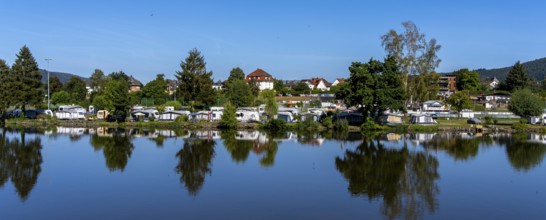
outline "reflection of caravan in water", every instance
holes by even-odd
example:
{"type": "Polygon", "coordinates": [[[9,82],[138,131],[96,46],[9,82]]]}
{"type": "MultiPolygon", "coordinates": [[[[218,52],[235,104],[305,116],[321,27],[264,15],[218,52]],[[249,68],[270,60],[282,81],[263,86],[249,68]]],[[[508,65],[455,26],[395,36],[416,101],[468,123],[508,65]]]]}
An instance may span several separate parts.
{"type": "Polygon", "coordinates": [[[247,140],[256,141],[260,143],[266,143],[270,140],[269,139],[266,134],[258,131],[237,131],[236,138],[238,140],[247,140]]]}
{"type": "Polygon", "coordinates": [[[208,131],[191,131],[189,135],[189,138],[201,139],[205,139],[209,140],[214,139],[219,139],[221,138],[220,133],[219,131],[214,131],[210,130],[208,131]]]}
{"type": "Polygon", "coordinates": [[[56,127],[56,133],[61,134],[77,135],[81,135],[85,134],[85,128],[81,128],[63,127],[56,127]]]}
{"type": "Polygon", "coordinates": [[[412,142],[418,143],[428,141],[432,139],[436,134],[434,133],[412,133],[414,134],[410,134],[410,138],[412,142]]]}
{"type": "Polygon", "coordinates": [[[59,106],[58,111],[54,113],[56,117],[61,120],[84,120],[85,118],[84,114],[86,111],[83,107],[75,105],[66,105],[62,106],[59,106]]]}

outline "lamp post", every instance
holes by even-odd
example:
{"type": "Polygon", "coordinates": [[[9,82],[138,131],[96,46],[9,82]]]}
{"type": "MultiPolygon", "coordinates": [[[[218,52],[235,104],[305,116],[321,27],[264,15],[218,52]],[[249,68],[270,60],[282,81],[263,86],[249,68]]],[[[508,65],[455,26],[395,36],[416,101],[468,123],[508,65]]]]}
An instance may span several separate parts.
{"type": "Polygon", "coordinates": [[[47,71],[47,84],[48,92],[47,90],[48,106],[48,110],[50,110],[50,85],[49,68],[49,62],[53,59],[47,58],[44,60],[46,61],[48,66],[47,71]]]}

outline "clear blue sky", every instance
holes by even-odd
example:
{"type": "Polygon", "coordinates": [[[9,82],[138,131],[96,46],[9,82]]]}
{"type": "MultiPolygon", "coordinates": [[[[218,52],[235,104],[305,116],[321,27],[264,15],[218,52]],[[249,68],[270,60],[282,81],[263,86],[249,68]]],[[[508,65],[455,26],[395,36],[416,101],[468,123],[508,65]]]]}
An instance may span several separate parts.
{"type": "Polygon", "coordinates": [[[401,22],[412,20],[428,38],[436,38],[442,48],[438,56],[443,60],[437,71],[444,72],[465,68],[492,68],[513,65],[517,60],[528,61],[546,56],[546,3],[542,1],[345,1],[236,1],[114,1],[28,1],[0,0],[0,58],[12,64],[21,46],[28,45],[41,68],[48,68],[44,58],[53,58],[49,68],[54,71],[69,72],[88,77],[96,67],[107,73],[122,70],[146,83],[154,78],[157,73],[164,73],[169,78],[173,78],[181,62],[192,48],[197,48],[205,57],[208,69],[213,71],[215,80],[226,78],[233,67],[241,67],[247,74],[257,68],[262,68],[278,79],[299,79],[320,76],[332,81],[335,77],[348,77],[348,67],[352,61],[366,61],[371,58],[382,59],[385,55],[379,37],[390,29],[402,30],[401,22]]]}

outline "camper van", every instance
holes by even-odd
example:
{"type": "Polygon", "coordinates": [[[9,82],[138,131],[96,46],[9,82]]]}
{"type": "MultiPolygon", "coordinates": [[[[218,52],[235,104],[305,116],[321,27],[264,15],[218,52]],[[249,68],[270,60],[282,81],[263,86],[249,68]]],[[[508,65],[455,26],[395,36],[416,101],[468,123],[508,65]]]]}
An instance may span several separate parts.
{"type": "Polygon", "coordinates": [[[54,113],[56,117],[61,120],[84,120],[85,118],[84,113],[85,115],[86,109],[80,106],[74,105],[65,105],[63,106],[59,106],[58,111],[54,113]]]}
{"type": "Polygon", "coordinates": [[[105,120],[107,119],[109,115],[109,111],[105,110],[99,110],[97,113],[97,119],[100,120],[105,120]]]}
{"type": "Polygon", "coordinates": [[[260,120],[260,115],[258,111],[256,111],[252,108],[238,108],[236,112],[236,117],[237,121],[242,122],[256,122],[260,120]]]}

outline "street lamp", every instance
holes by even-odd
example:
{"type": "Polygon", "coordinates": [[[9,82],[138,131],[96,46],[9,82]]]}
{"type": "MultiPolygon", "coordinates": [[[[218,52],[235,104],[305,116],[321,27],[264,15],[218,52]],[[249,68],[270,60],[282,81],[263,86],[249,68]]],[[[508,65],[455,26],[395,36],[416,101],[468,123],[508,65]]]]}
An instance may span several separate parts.
{"type": "Polygon", "coordinates": [[[48,110],[50,110],[50,85],[49,68],[49,62],[53,59],[47,58],[45,60],[47,63],[48,68],[47,69],[47,84],[48,92],[47,90],[48,106],[48,110]]]}

